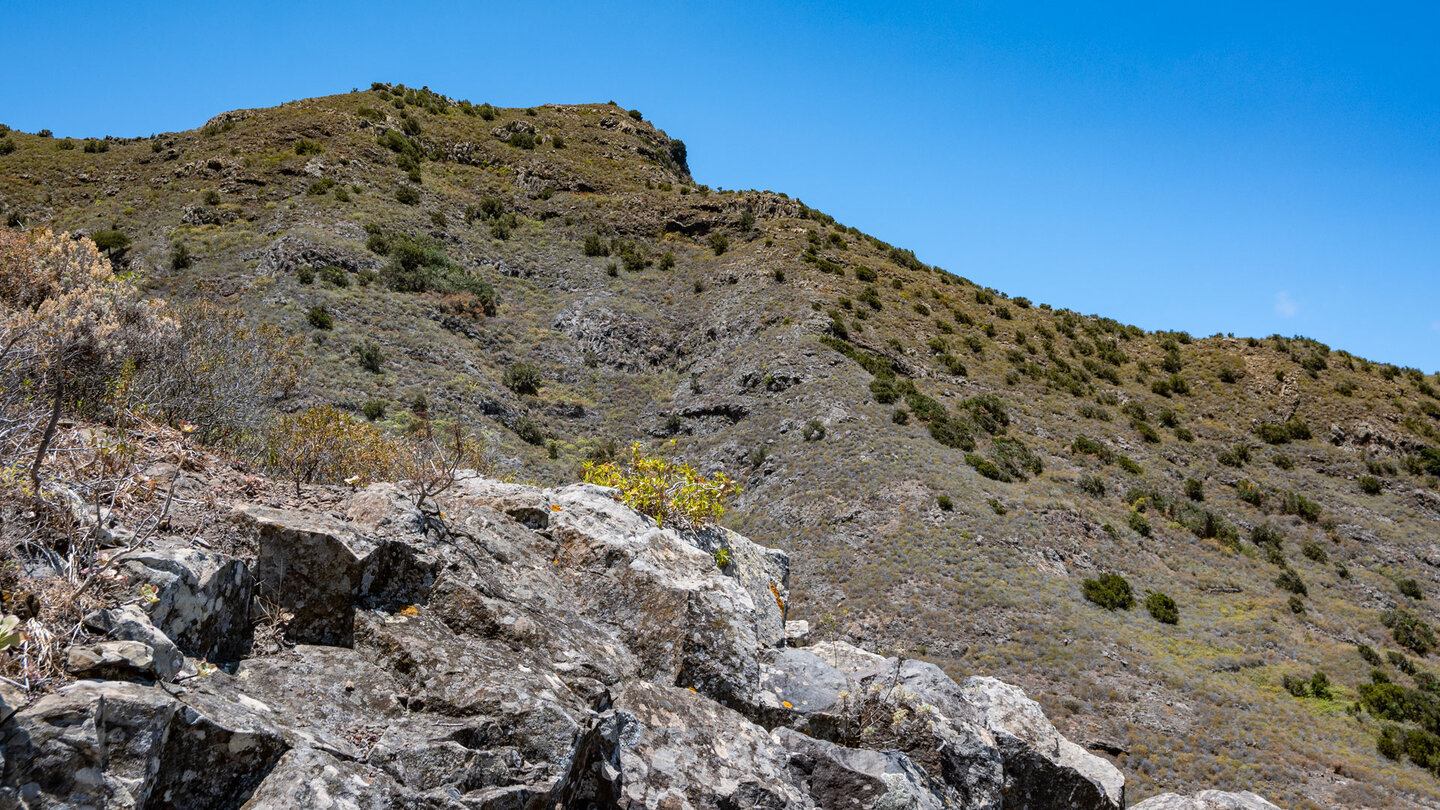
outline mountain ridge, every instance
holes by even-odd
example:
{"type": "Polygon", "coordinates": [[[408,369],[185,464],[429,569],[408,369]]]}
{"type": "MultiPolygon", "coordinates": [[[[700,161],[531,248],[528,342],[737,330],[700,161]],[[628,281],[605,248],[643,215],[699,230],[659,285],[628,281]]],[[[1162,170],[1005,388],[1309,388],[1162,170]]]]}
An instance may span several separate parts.
{"type": "Polygon", "coordinates": [[[1343,713],[1343,701],[1291,697],[1281,680],[1324,671],[1357,706],[1371,667],[1350,642],[1401,650],[1378,615],[1401,607],[1433,622],[1430,603],[1398,592],[1401,579],[1433,587],[1428,539],[1438,515],[1426,452],[1439,444],[1434,376],[1369,362],[1303,338],[1246,339],[1151,332],[1006,296],[941,271],[781,194],[709,190],[690,179],[683,145],[616,105],[574,105],[503,110],[385,85],[366,91],[218,115],[197,131],[94,145],[10,133],[15,149],[0,157],[0,209],[18,224],[127,236],[129,262],[156,293],[221,300],[304,339],[313,372],[282,410],[332,402],[357,413],[378,401],[392,424],[416,396],[485,430],[505,470],[555,483],[634,439],[677,439],[677,452],[703,466],[742,471],[742,493],[730,526],[798,553],[794,609],[856,641],[888,648],[903,644],[949,668],[991,671],[1017,679],[1070,735],[1117,754],[1139,790],[1206,787],[1200,773],[1249,774],[1260,792],[1292,806],[1389,806],[1402,791],[1434,798],[1432,776],[1376,754],[1381,718],[1343,713]],[[1110,572],[1176,599],[1180,624],[1162,625],[1138,610],[1107,612],[1084,600],[1079,581],[1110,572]],[[1186,761],[1152,762],[1167,740],[1206,736],[1186,761]],[[524,394],[505,384],[506,371],[533,365],[540,384],[524,394]],[[380,351],[379,374],[364,370],[353,351],[371,343],[380,351]],[[308,314],[317,305],[333,316],[331,329],[313,327],[308,314]],[[1274,583],[1289,570],[1308,591],[1304,596],[1274,583]],[[1246,763],[1254,739],[1275,750],[1246,763]],[[1308,739],[1316,727],[1343,743],[1308,739]]]}

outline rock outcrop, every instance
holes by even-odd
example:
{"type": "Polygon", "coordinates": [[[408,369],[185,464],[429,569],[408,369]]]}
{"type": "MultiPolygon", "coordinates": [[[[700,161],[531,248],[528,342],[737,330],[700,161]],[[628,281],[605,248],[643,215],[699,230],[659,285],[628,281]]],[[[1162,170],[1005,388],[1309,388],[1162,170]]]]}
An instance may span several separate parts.
{"type": "MultiPolygon", "coordinates": [[[[731,532],[667,530],[618,503],[610,490],[584,485],[545,490],[470,477],[447,492],[444,517],[425,517],[392,485],[376,485],[353,495],[339,513],[241,504],[234,517],[257,540],[254,560],[183,548],[156,549],[126,560],[125,569],[150,588],[146,605],[96,611],[86,625],[111,639],[71,649],[71,670],[82,679],[22,707],[6,693],[0,807],[202,808],[637,808],[675,810],[710,808],[928,808],[1122,810],[1125,780],[1115,766],[1067,741],[1020,690],[987,677],[956,682],[932,664],[876,655],[836,640],[801,648],[787,646],[788,559],[731,532]],[[286,645],[263,655],[252,651],[249,615],[257,598],[280,607],[286,645]],[[206,658],[230,663],[216,671],[206,658]]],[[[1254,795],[1207,792],[1188,799],[1167,794],[1141,804],[1147,808],[1269,808],[1254,795]]]]}

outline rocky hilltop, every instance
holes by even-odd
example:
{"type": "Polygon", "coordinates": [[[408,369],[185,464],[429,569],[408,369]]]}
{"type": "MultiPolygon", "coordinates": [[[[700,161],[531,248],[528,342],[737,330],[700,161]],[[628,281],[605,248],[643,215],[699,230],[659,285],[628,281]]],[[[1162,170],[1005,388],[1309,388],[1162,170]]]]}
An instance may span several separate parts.
{"type": "MultiPolygon", "coordinates": [[[[722,528],[673,531],[615,501],[613,490],[586,484],[543,490],[469,475],[447,494],[444,513],[426,514],[392,483],[312,495],[308,501],[240,501],[226,508],[232,532],[119,552],[115,570],[147,597],[86,615],[87,636],[68,649],[68,667],[77,680],[26,705],[4,691],[2,808],[651,808],[929,808],[1122,810],[1126,780],[1116,766],[1065,739],[1022,690],[987,676],[955,681],[931,663],[876,654],[836,639],[818,639],[804,621],[786,621],[790,563],[786,555],[722,528]]],[[[1189,798],[1167,794],[1133,806],[1148,810],[1274,808],[1257,795],[1208,792],[1189,798]]]]}

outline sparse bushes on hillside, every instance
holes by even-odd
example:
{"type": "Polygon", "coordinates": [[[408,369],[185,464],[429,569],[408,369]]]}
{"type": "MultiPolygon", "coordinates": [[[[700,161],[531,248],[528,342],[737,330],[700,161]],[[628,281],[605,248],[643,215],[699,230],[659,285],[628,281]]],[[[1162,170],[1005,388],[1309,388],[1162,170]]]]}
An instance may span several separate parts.
{"type": "Polygon", "coordinates": [[[1281,424],[1269,423],[1259,425],[1256,429],[1256,436],[1268,444],[1277,445],[1294,441],[1309,440],[1312,435],[1309,425],[1304,420],[1293,417],[1281,424]]]}
{"type": "Polygon", "coordinates": [[[1105,573],[1096,578],[1083,580],[1081,587],[1082,593],[1085,599],[1107,610],[1129,610],[1135,603],[1132,587],[1123,576],[1112,573],[1105,573]]]}
{"type": "Polygon", "coordinates": [[[395,194],[395,199],[399,202],[406,205],[415,205],[419,203],[421,198],[418,190],[412,186],[408,186],[402,185],[397,188],[395,194]]]}
{"type": "Polygon", "coordinates": [[[709,239],[709,245],[715,256],[723,255],[728,249],[729,245],[729,241],[723,234],[713,233],[709,239]]]}
{"type": "Polygon", "coordinates": [[[1437,644],[1434,632],[1424,620],[1403,609],[1394,609],[1382,612],[1380,619],[1382,624],[1391,630],[1394,640],[1403,647],[1411,650],[1422,656],[1428,654],[1437,644]]]}

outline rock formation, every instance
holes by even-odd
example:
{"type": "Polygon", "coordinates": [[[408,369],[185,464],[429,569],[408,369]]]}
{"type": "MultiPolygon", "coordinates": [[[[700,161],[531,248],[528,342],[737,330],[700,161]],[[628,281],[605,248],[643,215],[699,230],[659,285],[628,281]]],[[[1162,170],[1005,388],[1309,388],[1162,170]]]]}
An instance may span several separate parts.
{"type": "MultiPolygon", "coordinates": [[[[0,693],[4,746],[0,808],[619,808],[670,810],[713,808],[928,808],[1121,810],[1126,804],[1124,778],[1111,763],[1066,740],[1019,689],[987,677],[955,681],[931,663],[876,655],[837,640],[787,647],[811,634],[787,631],[788,558],[726,530],[670,530],[616,502],[612,491],[586,484],[546,490],[468,476],[447,495],[444,514],[422,514],[394,485],[376,484],[351,495],[340,513],[245,503],[234,510],[234,521],[255,540],[254,557],[241,559],[193,548],[145,548],[121,563],[153,596],[86,619],[101,641],[70,651],[75,681],[25,706],[17,694],[0,693]],[[254,620],[262,603],[287,639],[277,652],[256,645],[254,620]]],[[[1167,793],[1137,808],[1272,808],[1256,796],[1209,791],[1187,799],[1167,793]]]]}

